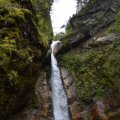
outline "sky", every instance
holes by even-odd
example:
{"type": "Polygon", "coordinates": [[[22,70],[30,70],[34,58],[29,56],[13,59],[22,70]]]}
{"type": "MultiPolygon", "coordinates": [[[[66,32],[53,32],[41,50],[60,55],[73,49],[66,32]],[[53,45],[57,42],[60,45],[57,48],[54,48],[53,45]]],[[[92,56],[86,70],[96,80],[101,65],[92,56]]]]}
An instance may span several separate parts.
{"type": "Polygon", "coordinates": [[[61,30],[61,26],[66,25],[66,24],[70,17],[71,16],[76,13],[76,0],[55,0],[55,2],[53,4],[51,14],[52,23],[54,34],[64,31],[63,32],[65,31],[65,28],[62,28],[61,30]]]}

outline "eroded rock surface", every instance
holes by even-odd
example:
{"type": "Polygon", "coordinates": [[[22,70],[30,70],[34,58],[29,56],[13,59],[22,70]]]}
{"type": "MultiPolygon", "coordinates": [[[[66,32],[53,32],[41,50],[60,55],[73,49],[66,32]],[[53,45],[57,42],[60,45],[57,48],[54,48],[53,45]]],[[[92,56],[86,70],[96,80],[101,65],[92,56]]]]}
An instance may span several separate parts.
{"type": "Polygon", "coordinates": [[[46,73],[45,71],[42,71],[38,80],[37,81],[36,85],[35,90],[36,95],[32,97],[34,98],[33,99],[32,101],[28,101],[29,105],[28,103],[27,107],[21,110],[15,114],[16,115],[11,116],[9,120],[52,120],[51,102],[49,101],[51,101],[49,88],[49,81],[47,80],[46,73]]]}
{"type": "Polygon", "coordinates": [[[107,97],[103,100],[102,101],[96,100],[90,105],[83,109],[80,104],[78,99],[77,94],[76,88],[73,83],[74,81],[73,77],[71,75],[67,69],[65,68],[61,68],[61,74],[63,81],[68,98],[68,102],[69,110],[71,115],[71,119],[74,120],[119,120],[120,118],[120,108],[119,110],[120,104],[120,100],[119,96],[115,95],[112,97],[109,96],[107,97]]]}
{"type": "Polygon", "coordinates": [[[74,30],[79,31],[83,33],[86,33],[92,36],[93,35],[99,31],[100,29],[110,25],[110,24],[116,20],[116,12],[119,8],[119,2],[116,0],[96,0],[98,1],[94,0],[95,1],[90,0],[86,6],[80,11],[80,13],[72,17],[72,19],[70,21],[71,25],[73,26],[74,30]]]}
{"type": "Polygon", "coordinates": [[[80,120],[81,116],[80,113],[81,115],[80,110],[81,110],[78,101],[77,103],[77,98],[76,89],[73,83],[73,78],[67,69],[63,68],[61,68],[61,75],[63,82],[66,92],[68,98],[68,102],[69,110],[71,115],[71,119],[74,120],[80,120]]]}

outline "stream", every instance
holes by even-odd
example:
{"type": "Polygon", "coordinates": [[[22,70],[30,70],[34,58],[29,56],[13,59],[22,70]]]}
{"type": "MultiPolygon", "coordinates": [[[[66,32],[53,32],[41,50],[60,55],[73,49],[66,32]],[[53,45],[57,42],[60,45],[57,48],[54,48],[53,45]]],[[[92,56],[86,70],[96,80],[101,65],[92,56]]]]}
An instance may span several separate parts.
{"type": "Polygon", "coordinates": [[[51,56],[51,64],[52,68],[51,81],[52,91],[52,95],[53,111],[53,119],[56,120],[69,120],[68,106],[67,102],[67,98],[62,82],[60,75],[60,71],[58,66],[57,63],[56,59],[54,55],[54,49],[55,45],[56,45],[60,42],[58,41],[53,41],[51,45],[51,51],[52,49],[51,56]]]}

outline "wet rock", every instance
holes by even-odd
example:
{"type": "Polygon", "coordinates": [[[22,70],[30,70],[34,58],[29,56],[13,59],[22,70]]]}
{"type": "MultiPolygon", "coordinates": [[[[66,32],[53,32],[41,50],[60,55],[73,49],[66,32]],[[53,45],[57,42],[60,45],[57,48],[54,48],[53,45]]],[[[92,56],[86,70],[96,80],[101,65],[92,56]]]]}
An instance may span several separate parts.
{"type": "Polygon", "coordinates": [[[70,77],[70,74],[66,68],[61,68],[61,75],[63,79],[66,79],[69,75],[70,77]]]}
{"type": "Polygon", "coordinates": [[[80,109],[78,102],[77,101],[75,102],[69,106],[72,118],[72,120],[81,120],[81,116],[80,109]]]}
{"type": "Polygon", "coordinates": [[[51,112],[49,108],[50,108],[50,103],[51,105],[50,100],[49,87],[46,75],[46,72],[41,72],[41,74],[39,80],[38,79],[35,89],[36,87],[35,91],[39,102],[39,106],[41,106],[41,112],[42,110],[46,119],[49,118],[51,113],[49,112],[51,112]]]}
{"type": "Polygon", "coordinates": [[[80,31],[76,32],[75,32],[67,36],[62,38],[61,40],[63,43],[63,44],[60,50],[59,51],[60,54],[64,54],[66,52],[71,50],[72,49],[76,48],[79,44],[84,43],[85,40],[86,42],[86,40],[91,38],[91,36],[89,34],[80,32],[80,31]],[[65,41],[67,40],[67,41],[65,44],[64,41],[65,41]]]}
{"type": "Polygon", "coordinates": [[[60,69],[61,71],[61,75],[64,85],[67,95],[68,99],[68,104],[72,119],[73,120],[80,120],[81,115],[80,114],[80,107],[78,101],[77,103],[77,98],[76,89],[73,83],[73,78],[69,72],[66,68],[62,68],[60,69]]]}
{"type": "Polygon", "coordinates": [[[71,104],[75,102],[76,100],[77,102],[77,98],[76,89],[74,85],[71,85],[68,89],[67,87],[67,92],[68,100],[69,104],[71,104]]]}
{"type": "Polygon", "coordinates": [[[63,68],[61,68],[61,75],[64,82],[65,88],[68,88],[73,82],[73,78],[70,74],[67,69],[63,68]]]}
{"type": "Polygon", "coordinates": [[[97,101],[94,106],[92,106],[91,114],[92,120],[107,120],[107,117],[105,113],[105,106],[103,102],[99,101],[97,101]]]}
{"type": "Polygon", "coordinates": [[[54,55],[57,54],[60,49],[62,45],[61,42],[57,42],[55,46],[54,45],[54,50],[53,51],[54,55]]]}

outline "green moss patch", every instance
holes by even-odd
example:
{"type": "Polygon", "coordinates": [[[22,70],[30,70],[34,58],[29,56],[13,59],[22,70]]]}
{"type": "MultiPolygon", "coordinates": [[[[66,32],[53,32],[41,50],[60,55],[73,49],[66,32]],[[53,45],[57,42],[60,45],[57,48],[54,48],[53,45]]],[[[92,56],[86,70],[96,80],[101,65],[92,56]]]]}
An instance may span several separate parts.
{"type": "Polygon", "coordinates": [[[118,84],[120,79],[120,43],[119,41],[105,46],[102,48],[100,48],[92,49],[87,52],[81,54],[73,53],[72,52],[65,55],[61,57],[61,60],[60,65],[67,68],[71,73],[74,78],[74,84],[76,85],[78,97],[79,97],[79,100],[82,105],[86,105],[90,103],[91,102],[93,98],[103,99],[104,97],[107,93],[111,93],[119,88],[120,85],[118,84]]]}
{"type": "MultiPolygon", "coordinates": [[[[0,6],[0,119],[3,120],[7,118],[9,114],[10,114],[14,111],[15,111],[20,107],[25,104],[29,97],[30,92],[34,89],[35,83],[38,77],[38,72],[41,66],[40,61],[35,61],[36,57],[41,57],[40,51],[41,53],[41,48],[38,49],[30,40],[31,40],[31,38],[26,36],[29,35],[30,37],[28,29],[22,31],[24,27],[26,24],[26,19],[30,18],[31,20],[31,13],[29,10],[22,8],[14,5],[9,2],[9,6],[4,6],[6,5],[0,6]],[[25,34],[22,33],[24,32],[25,34]]],[[[28,28],[32,30],[31,31],[32,33],[34,29],[28,28]]],[[[40,44],[39,40],[38,42],[38,46],[40,44]]],[[[4,2],[0,0],[0,4],[2,2],[4,2]]],[[[35,34],[37,35],[39,35],[40,34],[35,34]]],[[[35,38],[40,37],[38,36],[35,38]]],[[[34,25],[36,24],[31,24],[34,25]]]]}
{"type": "Polygon", "coordinates": [[[44,45],[44,46],[48,47],[49,43],[49,40],[50,42],[53,38],[53,32],[51,22],[50,14],[51,6],[51,2],[48,0],[43,0],[45,1],[41,0],[32,0],[32,2],[37,13],[36,15],[37,19],[37,23],[36,23],[39,33],[42,38],[41,44],[42,42],[44,45]]]}

